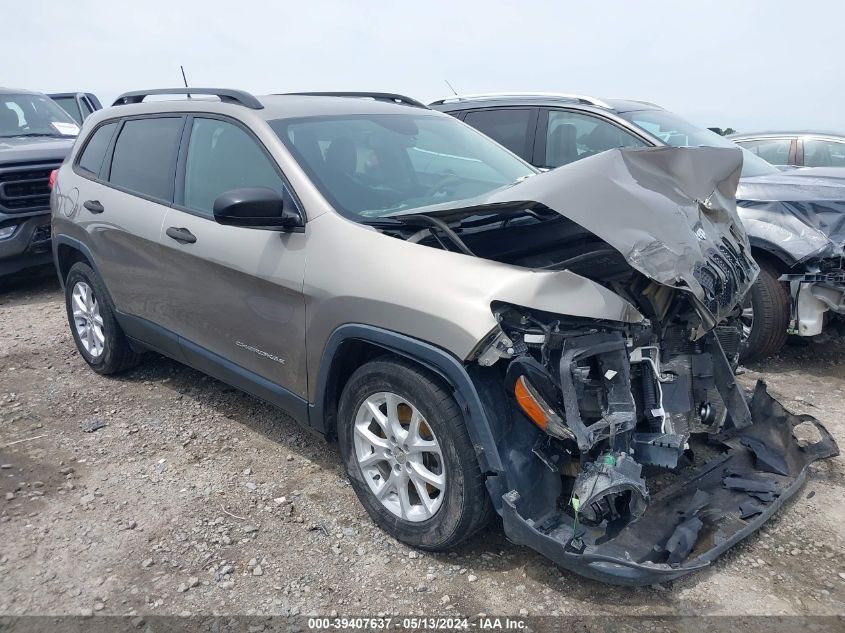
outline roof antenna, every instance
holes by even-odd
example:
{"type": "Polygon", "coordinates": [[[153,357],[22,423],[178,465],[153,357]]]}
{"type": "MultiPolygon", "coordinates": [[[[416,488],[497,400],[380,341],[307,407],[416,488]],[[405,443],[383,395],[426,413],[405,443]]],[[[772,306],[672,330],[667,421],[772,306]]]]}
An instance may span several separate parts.
{"type": "MultiPolygon", "coordinates": [[[[184,84],[186,88],[188,88],[188,84],[185,73],[184,68],[181,64],[180,68],[183,79],[184,84]]],[[[187,99],[191,99],[191,96],[189,92],[187,95],[187,99]]]]}
{"type": "Polygon", "coordinates": [[[451,89],[455,96],[458,96],[458,93],[450,83],[448,80],[444,79],[445,82],[450,89],[451,89]]]}

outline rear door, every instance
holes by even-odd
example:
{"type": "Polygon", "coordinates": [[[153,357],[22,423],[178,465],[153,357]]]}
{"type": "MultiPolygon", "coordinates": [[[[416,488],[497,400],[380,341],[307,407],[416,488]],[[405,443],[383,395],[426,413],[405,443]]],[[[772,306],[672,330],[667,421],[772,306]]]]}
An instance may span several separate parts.
{"type": "Polygon", "coordinates": [[[213,219],[214,200],[225,191],[245,187],[268,187],[278,190],[290,205],[297,205],[283,175],[261,142],[245,127],[235,120],[206,114],[189,117],[179,161],[176,205],[166,215],[162,236],[162,261],[168,273],[158,298],[166,310],[164,325],[184,339],[183,351],[190,363],[233,383],[232,374],[246,370],[305,398],[306,394],[305,347],[305,307],[303,291],[306,234],[220,225],[213,219]],[[214,363],[226,368],[226,376],[215,370],[214,363]],[[168,233],[185,236],[189,240],[172,238],[168,233]]]}
{"type": "Polygon", "coordinates": [[[163,308],[160,297],[161,286],[167,283],[168,272],[163,262],[160,236],[164,219],[173,199],[176,161],[185,118],[171,114],[128,118],[100,125],[88,139],[74,168],[76,173],[89,180],[80,187],[80,222],[93,237],[89,242],[93,250],[98,271],[104,280],[119,312],[160,325],[163,308]]]}

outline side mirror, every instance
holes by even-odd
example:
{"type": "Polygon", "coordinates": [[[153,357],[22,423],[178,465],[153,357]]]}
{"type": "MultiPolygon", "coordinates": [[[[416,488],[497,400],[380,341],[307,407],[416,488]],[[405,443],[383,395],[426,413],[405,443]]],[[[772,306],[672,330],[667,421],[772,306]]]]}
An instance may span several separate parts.
{"type": "Polygon", "coordinates": [[[303,227],[302,217],[290,195],[286,190],[284,196],[275,190],[264,187],[251,187],[229,190],[219,195],[215,200],[213,207],[214,218],[219,224],[255,228],[292,230],[303,227]]]}

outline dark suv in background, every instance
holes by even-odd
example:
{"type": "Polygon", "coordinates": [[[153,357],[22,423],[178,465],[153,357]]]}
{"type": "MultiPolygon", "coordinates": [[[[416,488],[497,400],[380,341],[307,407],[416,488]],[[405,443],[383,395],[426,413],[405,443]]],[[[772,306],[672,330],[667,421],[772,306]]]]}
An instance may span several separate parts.
{"type": "MultiPolygon", "coordinates": [[[[845,319],[845,181],[833,178],[801,178],[784,173],[744,148],[742,173],[736,195],[739,214],[745,226],[760,272],[742,313],[743,337],[741,360],[748,361],[774,354],[784,345],[789,334],[814,337],[833,321],[841,328],[845,319]]],[[[452,115],[486,134],[538,168],[551,169],[615,148],[667,146],[700,146],[733,147],[737,146],[712,131],[697,126],[650,102],[599,98],[581,95],[536,93],[501,93],[486,95],[459,95],[435,101],[429,106],[452,115]]]]}
{"type": "Polygon", "coordinates": [[[25,268],[51,263],[50,241],[49,182],[51,172],[59,167],[71,148],[80,129],[68,114],[46,95],[17,89],[0,88],[0,275],[12,274],[25,268]]]}
{"type": "Polygon", "coordinates": [[[71,92],[69,93],[51,93],[47,95],[63,108],[80,126],[88,116],[103,108],[98,98],[93,93],[71,92]]]}

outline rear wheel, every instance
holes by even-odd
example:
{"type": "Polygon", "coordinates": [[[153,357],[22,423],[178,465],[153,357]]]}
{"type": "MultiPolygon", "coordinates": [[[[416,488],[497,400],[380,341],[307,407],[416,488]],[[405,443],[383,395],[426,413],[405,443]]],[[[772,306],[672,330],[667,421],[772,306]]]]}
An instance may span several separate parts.
{"type": "Polygon", "coordinates": [[[743,342],[740,360],[745,363],[764,358],[777,353],[787,341],[790,312],[790,297],[784,284],[778,280],[779,275],[776,269],[766,262],[761,262],[759,275],[747,296],[741,318],[743,329],[743,342]]]}
{"type": "Polygon", "coordinates": [[[133,351],[116,320],[113,306],[103,283],[99,276],[90,266],[83,262],[77,262],[70,268],[65,283],[65,293],[67,314],[71,332],[80,354],[93,370],[101,374],[110,374],[125,370],[136,365],[140,359],[140,355],[133,351]]]}
{"type": "Polygon", "coordinates": [[[343,391],[338,414],[338,432],[341,454],[353,489],[373,520],[390,535],[405,543],[422,549],[439,550],[454,546],[481,528],[490,516],[490,500],[461,412],[452,396],[426,372],[404,360],[378,359],[359,368],[350,378],[343,391]]]}

